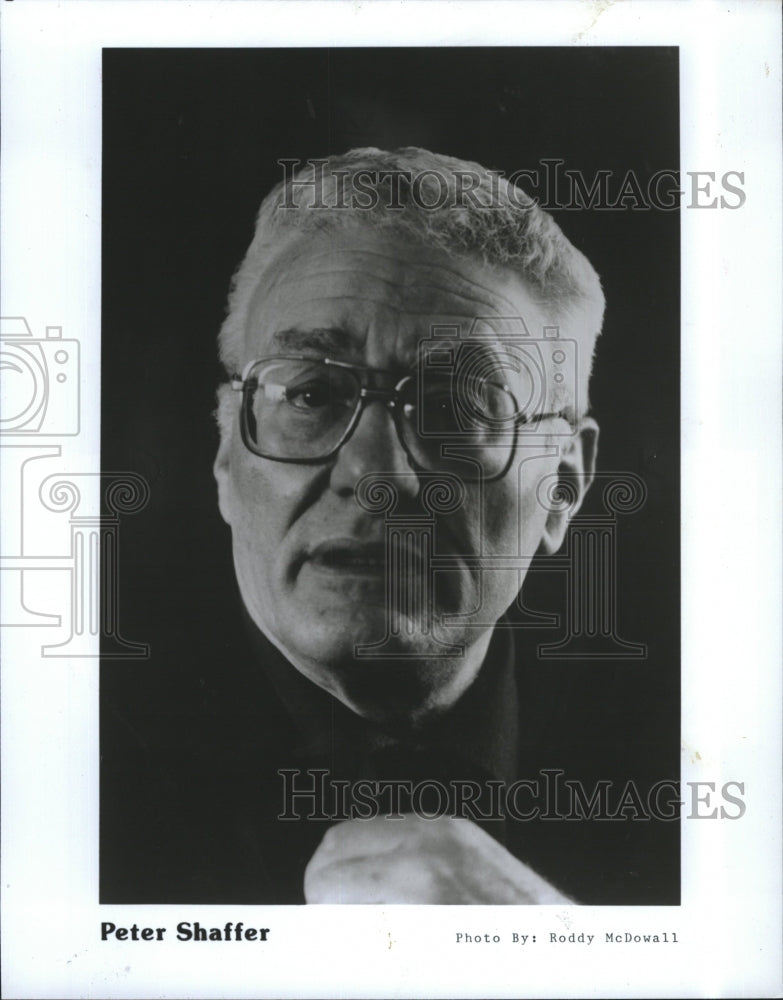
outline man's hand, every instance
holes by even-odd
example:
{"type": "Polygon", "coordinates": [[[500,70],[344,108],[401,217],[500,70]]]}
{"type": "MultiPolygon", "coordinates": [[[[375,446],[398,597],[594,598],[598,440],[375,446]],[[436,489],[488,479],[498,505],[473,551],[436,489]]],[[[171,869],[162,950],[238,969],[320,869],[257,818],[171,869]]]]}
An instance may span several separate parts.
{"type": "Polygon", "coordinates": [[[511,854],[470,820],[445,817],[429,820],[407,814],[403,819],[347,820],[329,829],[309,863],[305,873],[304,888],[307,903],[502,904],[567,904],[571,901],[511,854]]]}

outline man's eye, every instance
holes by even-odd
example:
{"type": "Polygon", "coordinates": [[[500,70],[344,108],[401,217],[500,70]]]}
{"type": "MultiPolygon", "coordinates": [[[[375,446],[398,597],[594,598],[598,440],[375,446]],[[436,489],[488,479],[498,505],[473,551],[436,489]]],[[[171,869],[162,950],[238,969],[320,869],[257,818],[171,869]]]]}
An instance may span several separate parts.
{"type": "Polygon", "coordinates": [[[430,398],[427,403],[428,407],[431,411],[439,414],[444,417],[454,415],[453,402],[450,395],[443,394],[430,398]]]}
{"type": "Polygon", "coordinates": [[[289,388],[286,392],[286,401],[298,409],[307,410],[312,410],[335,404],[339,400],[336,400],[328,382],[313,381],[293,388],[289,388]]]}
{"type": "Polygon", "coordinates": [[[423,399],[423,406],[425,413],[425,418],[435,422],[445,428],[454,423],[455,418],[454,401],[450,391],[427,392],[423,399]]]}

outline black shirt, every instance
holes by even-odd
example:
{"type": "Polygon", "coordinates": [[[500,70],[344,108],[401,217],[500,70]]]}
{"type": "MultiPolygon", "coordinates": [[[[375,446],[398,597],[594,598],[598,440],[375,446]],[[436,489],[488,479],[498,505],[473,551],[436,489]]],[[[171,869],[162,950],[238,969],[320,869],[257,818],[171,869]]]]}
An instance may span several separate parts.
{"type": "MultiPolygon", "coordinates": [[[[630,775],[639,778],[633,735],[634,715],[600,711],[601,699],[587,703],[583,693],[608,682],[605,670],[543,669],[524,654],[524,635],[500,622],[478,677],[452,710],[414,736],[393,734],[363,720],[301,675],[239,610],[232,619],[221,620],[221,642],[201,649],[178,634],[168,646],[159,642],[153,664],[105,662],[101,682],[101,901],[123,903],[302,903],[304,870],[329,825],[344,818],[353,801],[350,794],[335,808],[334,783],[377,782],[437,782],[453,791],[455,781],[507,789],[520,779],[529,783],[516,803],[531,806],[530,783],[550,789],[552,778],[579,780],[589,792],[602,778],[620,788],[630,775]],[[318,795],[286,800],[291,788],[318,790],[318,795]],[[312,772],[324,773],[327,785],[319,785],[312,772]]],[[[565,820],[569,806],[553,817],[551,802],[521,818],[504,811],[496,818],[483,790],[477,821],[509,851],[575,900],[590,903],[677,903],[678,825],[630,818],[565,820]]],[[[638,779],[643,796],[645,783],[663,775],[649,774],[638,779]]],[[[622,685],[623,671],[617,669],[609,679],[622,685]]],[[[413,805],[403,794],[403,811],[413,805]]]]}

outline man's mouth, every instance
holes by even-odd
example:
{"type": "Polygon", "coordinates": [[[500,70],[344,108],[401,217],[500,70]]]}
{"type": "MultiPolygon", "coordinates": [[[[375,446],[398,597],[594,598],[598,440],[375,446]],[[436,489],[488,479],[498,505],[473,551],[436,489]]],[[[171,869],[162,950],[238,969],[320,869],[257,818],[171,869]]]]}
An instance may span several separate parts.
{"type": "Polygon", "coordinates": [[[417,547],[404,544],[398,548],[393,545],[391,553],[387,552],[386,542],[380,541],[365,541],[343,538],[323,542],[308,552],[304,559],[315,569],[350,575],[383,576],[389,568],[395,576],[416,577],[422,573],[424,566],[422,554],[417,547]]]}
{"type": "Polygon", "coordinates": [[[386,566],[386,548],[384,542],[366,542],[349,539],[336,539],[321,543],[308,553],[306,559],[316,568],[338,572],[373,575],[383,574],[386,566]]]}

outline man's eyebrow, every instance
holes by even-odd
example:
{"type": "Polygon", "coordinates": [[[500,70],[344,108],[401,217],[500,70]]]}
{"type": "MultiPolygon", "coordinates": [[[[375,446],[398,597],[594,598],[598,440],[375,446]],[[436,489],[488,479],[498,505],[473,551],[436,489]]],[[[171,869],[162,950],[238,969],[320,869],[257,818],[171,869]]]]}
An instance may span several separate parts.
{"type": "Polygon", "coordinates": [[[273,335],[272,342],[276,349],[287,351],[311,350],[326,354],[346,352],[352,347],[356,346],[355,339],[344,329],[338,327],[294,328],[285,329],[277,332],[273,335]]]}

